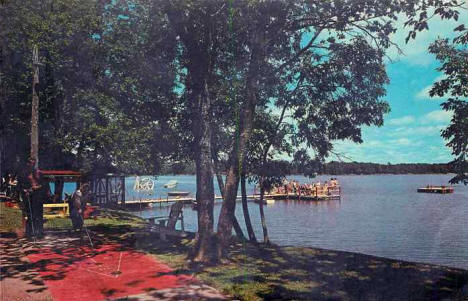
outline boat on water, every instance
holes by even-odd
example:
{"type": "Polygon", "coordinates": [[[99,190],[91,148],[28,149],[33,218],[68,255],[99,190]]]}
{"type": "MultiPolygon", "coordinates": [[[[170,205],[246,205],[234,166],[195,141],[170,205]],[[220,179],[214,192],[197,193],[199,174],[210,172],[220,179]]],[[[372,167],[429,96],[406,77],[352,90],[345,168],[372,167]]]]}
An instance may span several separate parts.
{"type": "Polygon", "coordinates": [[[428,185],[425,187],[419,188],[418,187],[417,192],[422,193],[439,193],[441,194],[452,193],[454,192],[454,188],[449,186],[438,186],[428,185]]]}
{"type": "Polygon", "coordinates": [[[177,180],[170,180],[170,181],[165,184],[164,183],[164,188],[170,188],[168,189],[175,188],[177,186],[178,182],[177,180]]]}
{"type": "MultiPolygon", "coordinates": [[[[275,203],[275,199],[271,198],[267,198],[269,199],[264,199],[263,202],[264,205],[270,205],[275,203]]],[[[260,204],[260,200],[259,199],[255,199],[254,201],[255,203],[260,204]]]]}
{"type": "Polygon", "coordinates": [[[191,193],[190,192],[184,191],[170,191],[172,192],[168,192],[168,196],[182,197],[187,196],[191,193]]]}

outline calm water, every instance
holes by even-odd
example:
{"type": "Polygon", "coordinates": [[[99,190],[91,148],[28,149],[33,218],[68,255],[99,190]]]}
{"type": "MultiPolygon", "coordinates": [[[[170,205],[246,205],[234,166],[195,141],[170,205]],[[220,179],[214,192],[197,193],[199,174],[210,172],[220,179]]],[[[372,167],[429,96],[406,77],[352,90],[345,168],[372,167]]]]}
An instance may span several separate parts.
{"type": "MultiPolygon", "coordinates": [[[[368,176],[338,176],[342,189],[342,200],[316,202],[292,201],[278,201],[274,204],[265,206],[265,212],[271,241],[279,245],[306,246],[357,252],[397,259],[438,264],[468,269],[468,187],[461,185],[455,186],[455,193],[446,195],[416,193],[417,188],[428,184],[439,185],[446,184],[451,176],[447,175],[372,175],[368,176]]],[[[166,196],[166,190],[161,186],[168,181],[174,179],[180,181],[177,190],[195,191],[195,176],[161,176],[157,178],[154,196],[166,196]]],[[[169,206],[162,207],[157,206],[134,213],[143,217],[169,215],[169,206]]],[[[254,203],[248,203],[257,238],[262,237],[258,205],[254,203]]],[[[195,231],[197,227],[196,213],[189,205],[184,210],[185,225],[187,229],[195,231]]],[[[239,223],[244,224],[241,206],[238,202],[236,213],[239,223]]],[[[303,176],[290,176],[301,182],[308,182],[303,176]]],[[[127,188],[133,188],[133,178],[127,178],[127,188]]],[[[313,180],[328,180],[328,176],[320,176],[313,180]]],[[[219,202],[215,207],[216,217],[221,207],[219,202]]],[[[127,199],[136,198],[141,196],[127,195],[127,199]]],[[[249,184],[248,195],[252,192],[253,186],[249,184]]]]}

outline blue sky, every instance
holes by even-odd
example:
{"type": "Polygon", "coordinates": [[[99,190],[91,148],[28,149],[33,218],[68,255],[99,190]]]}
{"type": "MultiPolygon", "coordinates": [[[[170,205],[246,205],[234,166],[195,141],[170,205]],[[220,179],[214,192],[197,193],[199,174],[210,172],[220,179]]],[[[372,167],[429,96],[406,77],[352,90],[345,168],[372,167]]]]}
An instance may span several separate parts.
{"type": "MultiPolygon", "coordinates": [[[[407,32],[403,27],[404,20],[399,21],[399,29],[392,39],[403,49],[405,55],[399,55],[396,49],[390,49],[389,54],[393,61],[387,63],[387,71],[391,82],[387,87],[387,94],[385,98],[390,104],[391,112],[385,116],[384,127],[364,127],[363,132],[363,144],[356,144],[346,140],[335,143],[335,150],[346,157],[345,161],[373,162],[382,163],[443,163],[452,160],[451,150],[444,145],[448,142],[441,138],[440,133],[450,122],[451,114],[442,110],[439,104],[444,100],[439,98],[430,98],[428,92],[432,84],[443,75],[435,70],[439,64],[433,55],[429,54],[427,50],[430,43],[438,37],[453,37],[453,28],[458,24],[453,21],[443,21],[435,19],[429,23],[429,31],[419,33],[416,39],[411,41],[407,44],[403,43],[407,32]]],[[[468,23],[468,12],[462,12],[457,23],[468,23]]],[[[334,155],[328,160],[337,160],[334,155]]]]}

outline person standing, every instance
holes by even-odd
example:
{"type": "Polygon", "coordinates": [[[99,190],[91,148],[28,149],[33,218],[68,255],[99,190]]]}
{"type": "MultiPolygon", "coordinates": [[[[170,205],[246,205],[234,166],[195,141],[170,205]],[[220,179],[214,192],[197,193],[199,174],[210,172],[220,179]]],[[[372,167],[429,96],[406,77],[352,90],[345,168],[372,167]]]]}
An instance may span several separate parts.
{"type": "Polygon", "coordinates": [[[70,216],[74,230],[81,230],[83,226],[84,220],[84,211],[86,207],[86,204],[89,199],[89,183],[80,184],[80,188],[76,190],[71,198],[69,205],[70,212],[70,216]]]}
{"type": "Polygon", "coordinates": [[[22,196],[22,203],[23,215],[26,219],[26,223],[25,227],[26,237],[30,238],[34,237],[39,238],[43,238],[43,189],[40,172],[35,167],[35,159],[30,158],[27,163],[19,178],[20,191],[22,196]]]}

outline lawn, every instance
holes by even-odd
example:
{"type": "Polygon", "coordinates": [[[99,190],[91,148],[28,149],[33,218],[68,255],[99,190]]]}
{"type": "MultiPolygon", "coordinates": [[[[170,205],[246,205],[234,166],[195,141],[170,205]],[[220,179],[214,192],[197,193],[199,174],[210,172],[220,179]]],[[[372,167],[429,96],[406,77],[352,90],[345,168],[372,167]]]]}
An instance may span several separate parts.
{"type": "Polygon", "coordinates": [[[406,262],[354,253],[302,247],[287,247],[237,242],[229,250],[229,260],[221,265],[211,266],[195,266],[186,261],[186,255],[193,243],[188,240],[176,242],[161,242],[147,235],[136,239],[134,245],[163,261],[181,273],[191,272],[206,283],[237,299],[246,300],[391,300],[441,300],[447,298],[451,300],[468,300],[468,271],[426,264],[406,262]]]}
{"type": "MultiPolygon", "coordinates": [[[[122,226],[131,227],[137,229],[142,227],[145,225],[145,221],[130,214],[120,211],[108,209],[101,209],[99,215],[95,218],[85,219],[85,225],[88,227],[97,227],[101,229],[108,227],[115,227],[122,226]]],[[[22,216],[21,209],[9,207],[4,203],[0,203],[0,232],[6,233],[10,233],[22,228],[22,216]]],[[[72,224],[70,218],[55,218],[51,219],[45,220],[44,226],[45,230],[49,230],[72,229],[72,224]]]]}
{"type": "Polygon", "coordinates": [[[19,209],[6,206],[6,203],[2,202],[1,204],[0,202],[0,232],[15,232],[16,229],[20,229],[22,226],[22,214],[20,210],[19,209]]]}

